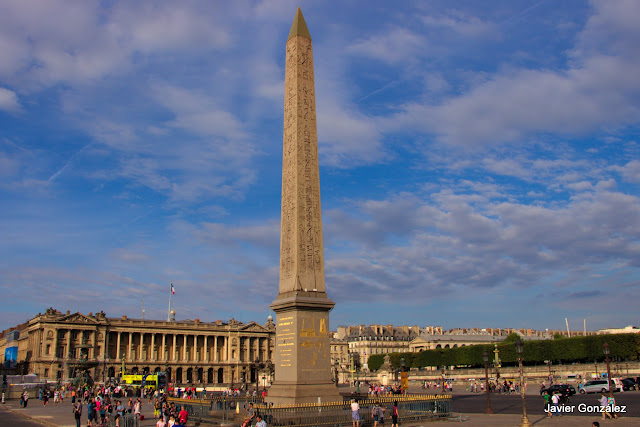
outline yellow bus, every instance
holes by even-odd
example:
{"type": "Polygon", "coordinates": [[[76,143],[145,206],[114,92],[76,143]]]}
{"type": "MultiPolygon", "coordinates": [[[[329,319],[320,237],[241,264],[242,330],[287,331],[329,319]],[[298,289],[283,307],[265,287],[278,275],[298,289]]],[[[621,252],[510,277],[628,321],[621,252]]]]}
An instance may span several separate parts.
{"type": "Polygon", "coordinates": [[[150,389],[166,388],[166,373],[162,372],[157,372],[152,374],[142,374],[130,375],[126,374],[122,376],[121,384],[130,386],[134,388],[138,388],[142,387],[150,389]]]}

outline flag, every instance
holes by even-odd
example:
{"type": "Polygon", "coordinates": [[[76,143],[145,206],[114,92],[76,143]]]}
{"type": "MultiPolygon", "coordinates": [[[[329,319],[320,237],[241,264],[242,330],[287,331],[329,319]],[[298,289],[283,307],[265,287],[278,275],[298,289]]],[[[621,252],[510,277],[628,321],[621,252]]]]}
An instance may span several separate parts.
{"type": "Polygon", "coordinates": [[[171,292],[174,296],[175,295],[175,291],[172,282],[171,284],[171,292]]]}

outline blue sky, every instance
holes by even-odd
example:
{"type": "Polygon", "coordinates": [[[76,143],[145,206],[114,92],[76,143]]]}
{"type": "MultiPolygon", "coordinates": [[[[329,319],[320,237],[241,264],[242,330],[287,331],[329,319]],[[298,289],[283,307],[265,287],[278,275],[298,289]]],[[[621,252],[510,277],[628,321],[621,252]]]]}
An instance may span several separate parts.
{"type": "Polygon", "coordinates": [[[327,291],[337,304],[331,316],[331,325],[367,323],[494,327],[563,328],[566,316],[573,328],[620,327],[637,323],[637,302],[640,297],[640,148],[638,141],[640,118],[640,1],[405,1],[296,2],[292,1],[8,1],[0,2],[0,288],[2,299],[0,328],[10,327],[52,306],[57,309],[139,317],[143,297],[148,318],[166,318],[170,282],[175,284],[178,319],[265,321],[278,288],[278,267],[285,43],[297,5],[301,5],[313,40],[316,86],[327,291]]]}

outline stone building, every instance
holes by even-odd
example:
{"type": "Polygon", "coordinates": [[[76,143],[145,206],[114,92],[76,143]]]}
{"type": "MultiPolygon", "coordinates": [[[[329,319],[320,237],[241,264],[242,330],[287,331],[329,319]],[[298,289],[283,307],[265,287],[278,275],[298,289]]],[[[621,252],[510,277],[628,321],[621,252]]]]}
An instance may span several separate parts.
{"type": "MultiPolygon", "coordinates": [[[[94,314],[64,313],[50,308],[43,314],[39,314],[21,326],[18,343],[18,363],[22,362],[28,373],[36,373],[40,379],[57,380],[66,380],[74,376],[79,368],[88,369],[95,380],[99,381],[119,376],[123,364],[127,374],[166,371],[171,382],[214,385],[247,384],[255,383],[271,370],[275,335],[275,324],[270,316],[265,326],[252,322],[245,324],[232,319],[227,322],[203,322],[199,320],[169,321],[107,317],[103,312],[94,314]]],[[[7,341],[3,338],[0,342],[2,354],[7,341]]]]}
{"type": "Polygon", "coordinates": [[[379,325],[376,324],[368,326],[363,325],[353,326],[339,326],[335,338],[344,340],[348,342],[349,353],[354,353],[358,354],[363,368],[366,368],[366,364],[369,356],[379,354],[401,353],[410,351],[409,347],[409,343],[419,335],[421,329],[417,326],[407,326],[379,325]]]}

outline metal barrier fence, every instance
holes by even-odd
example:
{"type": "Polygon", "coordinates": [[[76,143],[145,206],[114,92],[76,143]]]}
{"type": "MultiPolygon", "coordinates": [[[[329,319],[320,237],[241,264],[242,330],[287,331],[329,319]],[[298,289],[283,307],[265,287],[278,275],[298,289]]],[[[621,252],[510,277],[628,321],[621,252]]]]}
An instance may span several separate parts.
{"type": "Polygon", "coordinates": [[[250,402],[256,406],[263,403],[264,399],[260,396],[224,396],[216,395],[206,399],[185,399],[169,397],[167,401],[175,403],[179,407],[184,407],[188,414],[190,420],[202,422],[203,421],[211,421],[214,417],[215,413],[222,423],[232,420],[237,411],[245,414],[250,402]]]}
{"type": "MultiPolygon", "coordinates": [[[[120,419],[120,424],[119,422],[120,427],[140,427],[140,421],[136,415],[132,414],[124,414],[120,419]]],[[[115,427],[116,425],[115,415],[111,415],[105,425],[109,427],[115,427]]]]}
{"type": "MultiPolygon", "coordinates": [[[[256,405],[257,409],[264,417],[269,426],[333,426],[352,425],[352,420],[350,402],[333,403],[271,406],[267,405],[256,405]]],[[[377,402],[384,410],[384,418],[391,423],[391,410],[394,402],[398,402],[398,421],[420,420],[449,417],[451,410],[451,395],[406,395],[405,396],[391,397],[370,398],[363,400],[359,400],[361,425],[373,426],[373,420],[372,409],[377,402]]]]}
{"type": "MultiPolygon", "coordinates": [[[[168,398],[178,406],[183,406],[189,415],[189,419],[195,422],[211,422],[215,417],[221,424],[236,418],[236,406],[240,414],[245,414],[248,403],[252,402],[257,412],[261,414],[270,427],[291,426],[350,426],[352,422],[350,401],[342,402],[315,404],[281,405],[272,405],[254,401],[249,398],[230,398],[216,397],[212,399],[203,400],[168,398]]],[[[399,421],[435,419],[448,417],[451,412],[451,395],[405,395],[362,399],[358,401],[360,409],[361,426],[373,426],[373,420],[372,409],[377,402],[384,410],[384,417],[390,425],[393,402],[398,402],[399,421]]]]}

